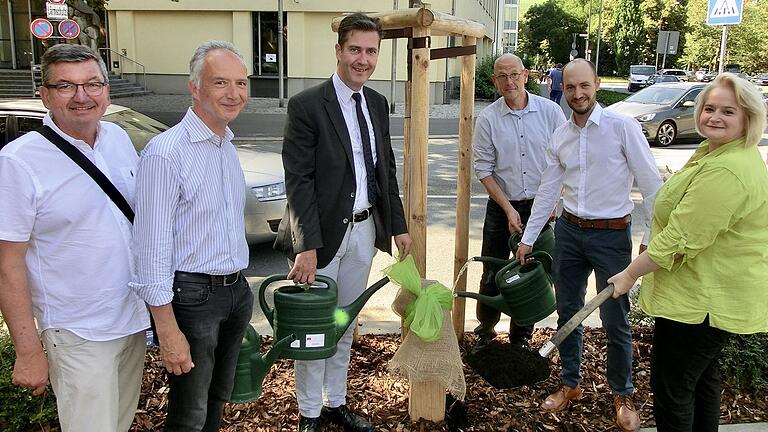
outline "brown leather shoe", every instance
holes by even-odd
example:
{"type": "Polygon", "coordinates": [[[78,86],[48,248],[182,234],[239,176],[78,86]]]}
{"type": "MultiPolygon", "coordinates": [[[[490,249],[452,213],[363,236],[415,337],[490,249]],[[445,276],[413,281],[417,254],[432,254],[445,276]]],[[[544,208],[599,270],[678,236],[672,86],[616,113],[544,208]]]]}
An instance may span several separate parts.
{"type": "Polygon", "coordinates": [[[565,409],[569,406],[571,400],[581,399],[583,391],[578,385],[575,388],[564,386],[557,391],[549,395],[541,405],[541,409],[546,411],[555,412],[565,409]]]}
{"type": "Polygon", "coordinates": [[[639,430],[641,421],[638,414],[634,406],[631,395],[622,396],[620,395],[613,395],[616,414],[616,424],[625,432],[635,432],[639,430]]]}

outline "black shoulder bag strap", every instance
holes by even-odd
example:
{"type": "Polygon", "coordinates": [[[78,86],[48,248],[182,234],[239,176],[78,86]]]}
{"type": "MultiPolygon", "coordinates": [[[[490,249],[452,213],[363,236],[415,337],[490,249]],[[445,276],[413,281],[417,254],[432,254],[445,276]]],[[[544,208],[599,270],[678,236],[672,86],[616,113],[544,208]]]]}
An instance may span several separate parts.
{"type": "Polygon", "coordinates": [[[108,178],[84,155],[78,150],[47,125],[44,125],[36,131],[39,133],[58,148],[84,170],[101,188],[111,199],[132,224],[134,220],[134,212],[124,197],[108,178]]]}

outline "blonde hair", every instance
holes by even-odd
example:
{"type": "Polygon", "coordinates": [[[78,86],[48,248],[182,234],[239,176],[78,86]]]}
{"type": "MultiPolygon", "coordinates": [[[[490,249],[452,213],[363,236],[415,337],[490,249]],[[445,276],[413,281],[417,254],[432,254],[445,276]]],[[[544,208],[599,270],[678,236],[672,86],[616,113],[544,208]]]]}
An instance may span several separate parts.
{"type": "Polygon", "coordinates": [[[714,89],[720,87],[729,89],[734,92],[738,106],[743,110],[745,117],[745,146],[755,146],[760,142],[764,130],[766,126],[766,107],[761,94],[756,86],[732,73],[720,73],[710,84],[708,84],[696,99],[694,116],[695,126],[698,133],[703,136],[699,126],[699,121],[703,108],[710,92],[714,89]]]}

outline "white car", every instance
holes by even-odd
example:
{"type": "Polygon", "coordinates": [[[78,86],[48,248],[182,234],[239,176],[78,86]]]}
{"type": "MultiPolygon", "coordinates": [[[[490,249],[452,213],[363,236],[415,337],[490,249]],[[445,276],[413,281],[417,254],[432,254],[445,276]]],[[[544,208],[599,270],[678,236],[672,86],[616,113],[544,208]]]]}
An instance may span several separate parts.
{"type": "MultiPolygon", "coordinates": [[[[273,241],[286,206],[285,183],[281,157],[279,154],[236,145],[237,152],[245,176],[246,184],[245,226],[248,243],[253,244],[273,241]]],[[[42,124],[42,119],[47,112],[40,99],[15,99],[0,101],[0,147],[29,131],[37,130],[42,124]]],[[[168,126],[145,115],[126,107],[113,104],[108,107],[103,119],[117,124],[127,132],[138,153],[142,150],[152,137],[168,129],[168,126]]]]}

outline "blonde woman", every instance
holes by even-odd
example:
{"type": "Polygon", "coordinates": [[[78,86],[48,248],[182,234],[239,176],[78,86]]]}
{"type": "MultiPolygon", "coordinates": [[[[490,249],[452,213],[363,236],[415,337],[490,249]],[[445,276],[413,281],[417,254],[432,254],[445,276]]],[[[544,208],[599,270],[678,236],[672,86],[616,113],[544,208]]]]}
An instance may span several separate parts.
{"type": "Polygon", "coordinates": [[[658,431],[714,431],[718,430],[720,394],[719,356],[730,335],[768,331],[768,285],[764,276],[768,273],[768,230],[768,171],[757,148],[766,124],[766,109],[760,94],[753,85],[731,73],[722,73],[704,89],[696,101],[695,118],[697,131],[706,138],[683,168],[672,176],[659,191],[655,202],[650,243],[646,251],[640,255],[624,270],[607,281],[615,285],[614,297],[625,294],[640,276],[644,275],[639,298],[640,306],[645,313],[656,317],[651,362],[651,385],[654,395],[654,412],[658,431]]]}

